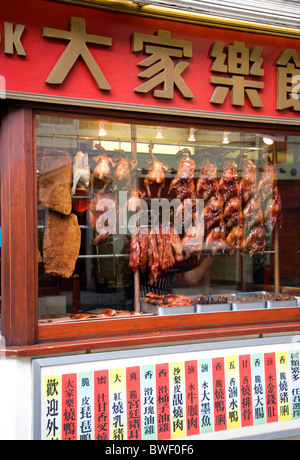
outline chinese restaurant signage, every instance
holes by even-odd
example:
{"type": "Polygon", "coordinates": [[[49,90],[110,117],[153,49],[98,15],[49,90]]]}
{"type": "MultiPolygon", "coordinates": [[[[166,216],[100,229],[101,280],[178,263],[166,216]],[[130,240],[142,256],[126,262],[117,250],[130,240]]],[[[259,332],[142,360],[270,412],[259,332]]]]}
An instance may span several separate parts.
{"type": "Polygon", "coordinates": [[[203,351],[169,355],[148,357],[84,364],[85,368],[59,366],[54,372],[47,368],[41,375],[41,439],[46,440],[170,440],[194,437],[198,438],[220,436],[226,432],[233,437],[265,432],[265,427],[273,426],[276,432],[276,423],[283,430],[300,426],[300,347],[284,344],[281,348],[263,347],[241,348],[228,351],[217,350],[212,353],[203,351]]]}
{"type": "Polygon", "coordinates": [[[300,42],[296,39],[249,33],[138,16],[51,2],[27,1],[25,9],[23,0],[3,0],[0,22],[1,43],[0,48],[0,69],[1,81],[5,83],[6,97],[53,102],[141,110],[145,108],[205,116],[233,114],[261,119],[298,119],[300,112],[300,42]]]}

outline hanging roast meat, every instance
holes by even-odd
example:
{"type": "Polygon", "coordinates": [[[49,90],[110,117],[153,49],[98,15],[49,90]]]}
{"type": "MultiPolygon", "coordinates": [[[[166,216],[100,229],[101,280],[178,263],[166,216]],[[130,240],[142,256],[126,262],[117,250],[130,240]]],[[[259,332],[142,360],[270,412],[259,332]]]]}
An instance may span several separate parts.
{"type": "Polygon", "coordinates": [[[129,190],[131,186],[131,175],[132,169],[136,167],[137,162],[129,159],[125,151],[121,150],[115,150],[114,163],[116,167],[113,175],[114,181],[126,190],[129,190]]]}
{"type": "Polygon", "coordinates": [[[212,161],[208,158],[204,158],[201,162],[200,167],[200,176],[197,182],[196,191],[197,189],[197,198],[202,199],[206,201],[218,192],[219,186],[217,176],[217,165],[212,161]]]}
{"type": "Polygon", "coordinates": [[[219,192],[223,197],[225,203],[231,198],[235,197],[239,195],[239,186],[238,179],[237,166],[235,162],[230,160],[225,160],[223,167],[223,171],[222,176],[219,181],[219,192]]]}
{"type": "Polygon", "coordinates": [[[147,192],[148,197],[151,198],[151,194],[150,185],[155,183],[160,185],[159,186],[157,194],[157,198],[160,198],[162,190],[165,185],[165,172],[168,172],[168,166],[163,163],[156,158],[153,153],[153,144],[149,144],[149,152],[151,156],[151,160],[146,160],[150,167],[149,168],[147,176],[144,180],[144,184],[147,192]]]}
{"type": "Polygon", "coordinates": [[[263,253],[266,245],[266,241],[265,237],[266,233],[266,229],[265,225],[256,225],[251,229],[249,234],[246,239],[245,243],[245,247],[248,249],[250,257],[252,257],[254,253],[258,253],[259,251],[262,255],[263,253]]]}
{"type": "Polygon", "coordinates": [[[226,203],[224,207],[224,211],[223,216],[224,222],[227,228],[231,228],[234,226],[238,225],[243,219],[242,205],[242,201],[240,197],[236,196],[237,197],[230,198],[226,203]]]}
{"type": "Polygon", "coordinates": [[[130,254],[129,267],[133,270],[131,271],[135,272],[139,269],[140,265],[140,248],[138,231],[137,231],[132,235],[131,239],[130,250],[130,254]]]}
{"type": "Polygon", "coordinates": [[[232,228],[226,238],[226,242],[228,253],[231,255],[235,253],[236,252],[243,253],[245,248],[245,234],[244,223],[242,222],[232,228]]]}
{"type": "Polygon", "coordinates": [[[264,221],[264,216],[261,207],[261,197],[259,196],[254,196],[254,197],[250,199],[246,205],[243,210],[243,217],[245,221],[245,224],[250,228],[254,226],[255,225],[262,224],[264,221]]]}
{"type": "Polygon", "coordinates": [[[204,208],[204,213],[205,227],[207,232],[211,232],[209,231],[215,226],[221,225],[223,222],[223,212],[224,200],[221,194],[219,193],[211,197],[204,208]]]}
{"type": "Polygon", "coordinates": [[[77,185],[79,182],[83,182],[84,186],[88,188],[90,181],[90,172],[88,154],[80,151],[75,156],[73,162],[73,185],[71,191],[72,195],[74,195],[76,190],[77,185]]]}
{"type": "Polygon", "coordinates": [[[281,198],[278,189],[278,188],[277,184],[274,188],[273,192],[273,196],[268,202],[264,213],[265,221],[269,229],[272,231],[274,230],[277,223],[278,223],[281,228],[282,218],[282,211],[281,198]]]}
{"type": "Polygon", "coordinates": [[[182,243],[185,254],[185,258],[189,258],[195,254],[199,257],[201,253],[203,245],[205,230],[204,222],[200,220],[195,224],[197,225],[192,225],[186,233],[182,240],[182,243]]]}
{"type": "Polygon", "coordinates": [[[194,174],[196,167],[195,161],[191,157],[191,153],[189,149],[185,148],[176,153],[180,158],[177,165],[177,173],[175,178],[171,182],[169,189],[169,193],[175,192],[176,196],[179,200],[182,200],[195,197],[195,193],[194,174]]]}
{"type": "Polygon", "coordinates": [[[205,240],[207,249],[211,252],[212,255],[214,255],[219,251],[224,252],[226,248],[226,231],[224,223],[221,223],[223,224],[213,227],[207,235],[205,240]]]}
{"type": "Polygon", "coordinates": [[[113,180],[113,171],[114,163],[112,159],[106,153],[105,149],[100,145],[102,144],[97,144],[97,148],[99,152],[99,155],[93,157],[93,159],[96,163],[96,166],[93,171],[91,175],[91,191],[93,192],[95,177],[104,184],[101,190],[104,193],[108,187],[112,184],[113,180]]]}
{"type": "Polygon", "coordinates": [[[149,269],[149,277],[151,282],[154,282],[158,280],[162,273],[166,273],[174,266],[176,262],[181,262],[183,259],[183,245],[179,235],[173,225],[168,225],[164,226],[160,226],[154,230],[155,229],[138,229],[132,236],[131,241],[129,266],[134,272],[138,270],[145,271],[148,265],[149,269]]]}
{"type": "Polygon", "coordinates": [[[93,229],[97,234],[92,242],[97,246],[101,241],[105,240],[112,235],[112,227],[108,225],[106,213],[108,211],[108,207],[110,206],[114,207],[116,219],[118,212],[118,203],[114,198],[112,194],[100,191],[90,200],[87,211],[90,224],[93,229]]]}
{"type": "Polygon", "coordinates": [[[253,161],[246,158],[242,159],[242,176],[240,182],[240,191],[242,203],[246,203],[256,194],[257,190],[257,177],[256,166],[253,161]]]}
{"type": "Polygon", "coordinates": [[[258,184],[258,195],[261,196],[262,200],[264,201],[267,199],[271,198],[273,194],[273,190],[276,184],[276,168],[271,161],[269,156],[266,156],[264,160],[264,164],[262,168],[262,175],[260,180],[258,184]]]}

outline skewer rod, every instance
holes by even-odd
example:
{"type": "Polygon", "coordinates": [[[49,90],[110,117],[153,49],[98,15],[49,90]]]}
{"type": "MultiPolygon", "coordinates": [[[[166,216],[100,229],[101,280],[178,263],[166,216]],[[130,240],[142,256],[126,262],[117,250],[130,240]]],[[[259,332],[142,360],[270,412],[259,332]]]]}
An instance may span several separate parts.
{"type": "Polygon", "coordinates": [[[274,243],[275,254],[274,259],[275,260],[274,275],[275,293],[278,294],[280,293],[280,278],[279,259],[279,234],[278,225],[277,223],[275,228],[274,243]]]}

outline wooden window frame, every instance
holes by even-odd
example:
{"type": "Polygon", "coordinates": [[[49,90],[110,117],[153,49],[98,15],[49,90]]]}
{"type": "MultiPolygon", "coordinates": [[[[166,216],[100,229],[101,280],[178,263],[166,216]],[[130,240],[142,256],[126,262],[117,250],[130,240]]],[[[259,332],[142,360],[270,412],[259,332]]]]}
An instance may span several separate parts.
{"type": "MultiPolygon", "coordinates": [[[[189,315],[142,318],[122,318],[81,321],[69,323],[50,323],[38,324],[38,273],[37,250],[37,193],[35,139],[35,115],[40,114],[79,117],[99,117],[99,110],[70,109],[65,107],[51,108],[40,105],[12,103],[7,102],[2,111],[1,146],[2,260],[2,335],[5,340],[7,356],[28,356],[120,347],[145,346],[151,344],[164,345],[177,342],[188,342],[202,340],[272,333],[292,333],[300,330],[300,308],[250,311],[239,311],[220,313],[205,313],[189,315]]],[[[101,116],[109,116],[120,121],[163,123],[183,125],[184,120],[169,117],[107,112],[101,112],[101,116]]],[[[235,123],[235,128],[255,132],[258,126],[235,123]]],[[[271,132],[275,127],[259,124],[259,131],[271,132]]],[[[297,134],[297,127],[283,126],[282,131],[297,134]]],[[[187,125],[200,124],[199,119],[190,119],[187,125]]],[[[226,127],[226,123],[219,121],[214,123],[214,127],[226,127]]],[[[201,120],[203,126],[212,126],[212,120],[206,122],[201,120]]]]}

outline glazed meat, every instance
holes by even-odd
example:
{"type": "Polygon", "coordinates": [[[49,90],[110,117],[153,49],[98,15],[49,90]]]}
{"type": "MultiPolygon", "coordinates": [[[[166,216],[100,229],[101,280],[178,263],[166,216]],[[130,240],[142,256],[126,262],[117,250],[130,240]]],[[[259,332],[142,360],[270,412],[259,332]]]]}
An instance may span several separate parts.
{"type": "Polygon", "coordinates": [[[211,197],[204,208],[204,213],[205,227],[207,232],[208,232],[215,226],[216,226],[220,225],[223,221],[223,211],[224,201],[222,196],[220,193],[216,195],[212,197],[211,197]]]}
{"type": "Polygon", "coordinates": [[[94,182],[95,178],[97,178],[104,183],[102,190],[103,193],[110,186],[113,181],[113,177],[112,168],[114,167],[114,163],[112,159],[106,153],[104,148],[98,143],[97,148],[100,154],[92,158],[96,162],[96,166],[91,175],[91,190],[93,193],[94,182]]]}
{"type": "Polygon", "coordinates": [[[266,207],[264,215],[266,224],[271,231],[273,231],[277,223],[281,226],[282,220],[282,211],[281,198],[278,189],[277,184],[274,188],[273,194],[273,198],[269,200],[266,207]]]}
{"type": "Polygon", "coordinates": [[[188,199],[181,202],[180,203],[175,212],[175,218],[177,221],[179,226],[180,221],[181,221],[184,228],[196,223],[197,218],[199,210],[197,208],[197,199],[195,198],[193,199],[188,199]]]}
{"type": "Polygon", "coordinates": [[[239,187],[238,180],[237,167],[236,163],[230,160],[226,160],[224,163],[222,176],[219,181],[219,192],[223,197],[225,203],[231,198],[235,197],[239,195],[239,187]]]}
{"type": "Polygon", "coordinates": [[[140,264],[140,269],[143,273],[146,270],[148,262],[148,230],[141,230],[138,235],[140,250],[140,261],[139,266],[140,264]]]}
{"type": "Polygon", "coordinates": [[[206,201],[218,192],[218,186],[219,188],[217,177],[217,168],[216,164],[207,158],[202,160],[200,167],[200,178],[198,179],[196,188],[197,192],[197,197],[206,201]]]}
{"type": "Polygon", "coordinates": [[[122,158],[118,163],[114,173],[114,179],[119,182],[121,183],[125,182],[125,185],[126,189],[129,189],[131,184],[130,163],[126,158],[122,158]]]}
{"type": "Polygon", "coordinates": [[[256,169],[256,165],[250,160],[246,158],[242,159],[242,176],[240,182],[240,190],[241,198],[243,203],[247,203],[250,199],[256,193],[257,189],[256,179],[257,179],[256,169]]]}
{"type": "Polygon", "coordinates": [[[159,306],[163,307],[186,306],[192,306],[195,304],[196,300],[195,298],[188,296],[176,294],[159,295],[149,292],[146,296],[145,302],[150,304],[159,306]]]}
{"type": "Polygon", "coordinates": [[[224,252],[226,248],[226,232],[224,223],[218,226],[214,227],[213,227],[206,237],[206,243],[207,249],[209,249],[212,255],[215,255],[217,251],[219,251],[224,252]]]}
{"type": "Polygon", "coordinates": [[[181,262],[183,259],[183,248],[182,244],[181,239],[175,227],[171,225],[170,230],[170,242],[175,254],[175,258],[177,262],[181,262]]]}
{"type": "Polygon", "coordinates": [[[159,184],[159,188],[157,194],[157,198],[160,198],[161,192],[165,185],[165,172],[167,172],[169,168],[155,157],[153,153],[153,146],[151,143],[149,146],[149,152],[151,156],[151,160],[147,160],[150,166],[147,176],[144,180],[144,184],[147,192],[148,197],[151,198],[151,194],[150,185],[154,183],[159,184]]]}
{"type": "Polygon", "coordinates": [[[108,210],[108,206],[114,206],[117,214],[118,204],[112,195],[108,193],[104,193],[100,190],[91,200],[88,205],[87,213],[90,224],[93,229],[97,234],[93,241],[94,244],[97,245],[102,241],[106,239],[112,235],[112,229],[108,225],[107,218],[104,213],[108,210]]]}
{"type": "Polygon", "coordinates": [[[142,198],[144,198],[146,193],[143,191],[138,190],[140,189],[134,188],[132,189],[131,189],[129,197],[127,201],[127,209],[130,211],[135,212],[141,209],[141,202],[142,198]]]}
{"type": "Polygon", "coordinates": [[[115,150],[114,163],[116,166],[113,177],[116,182],[122,186],[127,190],[130,189],[131,183],[131,172],[132,168],[136,166],[137,162],[131,160],[127,157],[126,153],[122,150],[115,150]]]}
{"type": "Polygon", "coordinates": [[[180,158],[177,165],[177,174],[175,178],[171,182],[169,189],[169,193],[175,192],[176,196],[179,200],[183,200],[189,198],[194,198],[195,194],[194,174],[196,167],[195,161],[190,157],[190,150],[186,148],[181,150],[177,154],[180,158]]]}
{"type": "Polygon", "coordinates": [[[261,207],[261,197],[256,196],[252,198],[251,198],[243,210],[243,217],[247,226],[250,228],[255,225],[262,224],[264,221],[264,216],[261,207]]]}
{"type": "Polygon", "coordinates": [[[156,280],[160,272],[160,261],[158,249],[157,236],[155,232],[151,229],[149,230],[148,241],[148,264],[153,277],[156,280]]]}
{"type": "Polygon", "coordinates": [[[244,223],[241,223],[236,226],[232,228],[226,238],[226,242],[228,253],[231,255],[236,252],[240,252],[241,253],[244,251],[245,247],[244,227],[244,223]]]}
{"type": "Polygon", "coordinates": [[[266,229],[265,225],[257,225],[252,228],[249,234],[246,239],[245,243],[245,247],[248,249],[250,257],[252,257],[254,253],[259,253],[257,252],[263,253],[265,249],[266,243],[265,234],[266,236],[266,229]]]}
{"type": "Polygon", "coordinates": [[[163,248],[162,251],[161,265],[160,267],[164,272],[168,272],[171,267],[175,264],[175,260],[172,248],[170,241],[170,236],[169,229],[166,227],[162,227],[160,228],[159,237],[159,246],[163,248]]]}
{"type": "Polygon", "coordinates": [[[243,220],[242,206],[242,202],[240,197],[235,197],[230,199],[229,199],[225,205],[224,210],[223,216],[224,222],[227,228],[231,228],[236,225],[243,220]]]}
{"type": "Polygon", "coordinates": [[[165,225],[155,229],[143,229],[135,232],[131,240],[129,267],[134,271],[141,270],[143,273],[149,266],[149,278],[151,284],[159,279],[162,273],[167,272],[174,266],[176,262],[181,262],[183,259],[183,246],[180,238],[174,226],[165,225]]]}
{"type": "Polygon", "coordinates": [[[266,157],[262,172],[262,176],[258,184],[258,193],[262,198],[263,201],[270,198],[272,195],[276,180],[276,169],[269,157],[266,157]]]}
{"type": "Polygon", "coordinates": [[[131,241],[130,250],[130,254],[129,267],[133,270],[131,271],[135,272],[139,269],[140,265],[140,250],[139,237],[138,232],[135,232],[132,236],[131,241]]]}
{"type": "Polygon", "coordinates": [[[195,254],[199,256],[202,250],[205,231],[204,223],[200,221],[195,226],[191,226],[184,237],[183,236],[182,242],[183,248],[185,252],[185,257],[188,258],[195,254]]]}

